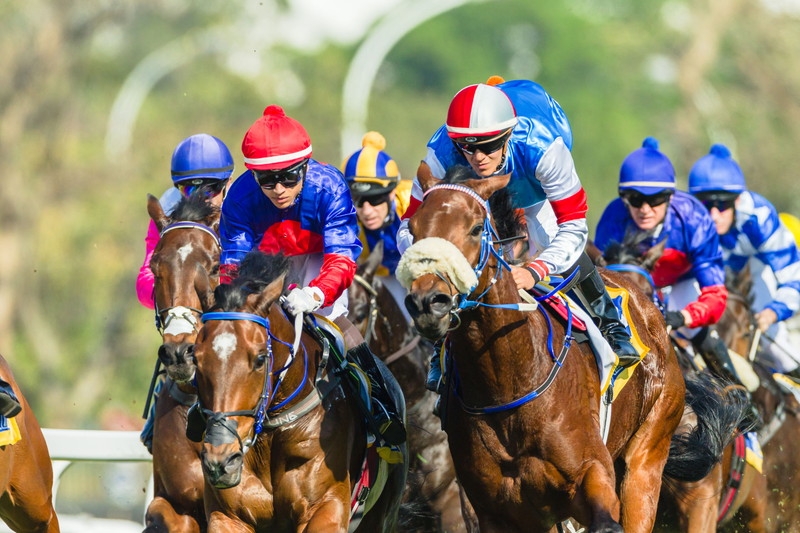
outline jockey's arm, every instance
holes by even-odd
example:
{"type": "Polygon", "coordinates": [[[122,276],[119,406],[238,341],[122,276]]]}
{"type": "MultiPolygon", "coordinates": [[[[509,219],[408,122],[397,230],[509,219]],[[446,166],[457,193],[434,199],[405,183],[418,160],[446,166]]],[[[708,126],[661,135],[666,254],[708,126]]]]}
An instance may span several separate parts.
{"type": "Polygon", "coordinates": [[[238,276],[239,264],[246,254],[257,246],[256,236],[247,221],[242,218],[239,211],[229,202],[223,204],[219,227],[221,247],[220,264],[220,283],[229,283],[238,276]]]}
{"type": "Polygon", "coordinates": [[[764,313],[759,321],[768,327],[770,321],[782,321],[791,317],[800,310],[800,252],[795,241],[794,236],[781,221],[777,211],[773,207],[770,211],[770,215],[763,220],[753,217],[758,224],[750,225],[751,231],[744,230],[756,250],[756,257],[771,269],[777,282],[777,289],[772,294],[772,299],[759,314],[764,313]]]}
{"type": "Polygon", "coordinates": [[[544,276],[552,273],[556,274],[563,273],[576,263],[584,249],[588,238],[588,229],[586,221],[587,204],[585,192],[578,177],[570,151],[559,136],[545,151],[536,168],[536,176],[539,180],[556,217],[557,231],[530,267],[544,276]]]}
{"type": "Polygon", "coordinates": [[[154,299],[153,295],[154,287],[154,275],[151,269],[150,264],[154,251],[160,239],[160,235],[154,221],[150,219],[147,235],[145,239],[146,249],[145,258],[137,276],[136,285],[137,296],[141,304],[150,309],[154,309],[154,299]]]}
{"type": "Polygon", "coordinates": [[[433,178],[433,174],[428,164],[423,160],[419,166],[411,190],[411,195],[408,206],[401,218],[401,223],[396,238],[398,251],[402,254],[409,247],[413,244],[414,239],[408,227],[408,221],[422,202],[423,192],[420,183],[420,177],[426,179],[433,178]]]}

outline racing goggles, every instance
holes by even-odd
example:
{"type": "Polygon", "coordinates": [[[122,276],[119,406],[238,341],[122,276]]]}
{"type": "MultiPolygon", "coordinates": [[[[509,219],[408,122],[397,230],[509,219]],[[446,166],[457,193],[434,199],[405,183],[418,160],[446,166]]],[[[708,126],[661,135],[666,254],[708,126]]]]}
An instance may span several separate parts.
{"type": "Polygon", "coordinates": [[[391,193],[384,193],[384,194],[364,196],[354,198],[354,203],[357,208],[361,208],[366,203],[367,203],[374,207],[381,205],[389,201],[391,193]]]}
{"type": "Polygon", "coordinates": [[[671,190],[665,190],[654,194],[646,195],[636,191],[626,191],[620,194],[623,200],[627,205],[639,209],[646,203],[651,207],[656,207],[662,205],[670,199],[673,193],[671,190]]]}
{"type": "Polygon", "coordinates": [[[258,170],[252,169],[251,172],[262,189],[269,190],[273,190],[279,184],[288,189],[296,186],[306,175],[308,164],[308,160],[306,159],[288,168],[275,170],[258,170]]]}
{"type": "Polygon", "coordinates": [[[202,194],[208,197],[214,197],[222,192],[228,180],[226,179],[202,178],[196,178],[183,180],[175,184],[175,186],[185,198],[195,193],[202,194]]]}
{"type": "Polygon", "coordinates": [[[699,194],[698,193],[697,198],[706,208],[710,212],[712,208],[716,208],[719,212],[723,212],[729,209],[734,208],[736,199],[739,194],[725,194],[713,193],[705,195],[699,194]]]}
{"type": "Polygon", "coordinates": [[[497,137],[488,141],[476,142],[465,142],[454,140],[453,141],[458,150],[467,155],[474,155],[476,151],[480,150],[483,154],[488,155],[495,153],[503,147],[507,141],[510,135],[507,132],[497,137]]]}

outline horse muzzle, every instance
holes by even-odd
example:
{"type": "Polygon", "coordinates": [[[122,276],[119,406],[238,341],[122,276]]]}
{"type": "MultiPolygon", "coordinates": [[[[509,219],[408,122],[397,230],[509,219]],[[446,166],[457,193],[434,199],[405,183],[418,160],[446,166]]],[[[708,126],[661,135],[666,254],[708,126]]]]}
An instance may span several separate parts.
{"type": "Polygon", "coordinates": [[[450,327],[454,305],[453,298],[450,294],[438,291],[429,291],[424,293],[410,292],[405,299],[405,305],[419,333],[428,340],[435,341],[443,337],[450,327]]]}
{"type": "Polygon", "coordinates": [[[241,481],[243,465],[243,453],[239,450],[235,451],[231,453],[226,451],[230,446],[213,447],[206,442],[202,456],[202,466],[206,480],[212,486],[219,489],[231,488],[237,486],[241,481]]]}
{"type": "Polygon", "coordinates": [[[191,381],[194,377],[196,370],[194,352],[194,344],[187,342],[166,342],[158,349],[158,356],[166,371],[171,380],[177,383],[185,383],[191,381]]]}

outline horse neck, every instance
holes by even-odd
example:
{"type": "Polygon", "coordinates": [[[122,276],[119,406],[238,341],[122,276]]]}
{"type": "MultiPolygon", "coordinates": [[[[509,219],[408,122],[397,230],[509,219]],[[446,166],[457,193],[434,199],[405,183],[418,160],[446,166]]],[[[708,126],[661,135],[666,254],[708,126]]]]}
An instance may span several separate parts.
{"type": "MultiPolygon", "coordinates": [[[[539,311],[528,312],[479,306],[462,312],[460,327],[450,333],[451,354],[454,359],[463,396],[468,403],[488,405],[509,401],[530,391],[532,384],[545,377],[553,363],[546,349],[547,326],[539,311]]],[[[507,271],[479,301],[489,305],[517,303],[520,298],[511,274],[507,271]]],[[[478,296],[485,290],[497,267],[493,263],[485,269],[478,287],[471,296],[478,296]]]]}

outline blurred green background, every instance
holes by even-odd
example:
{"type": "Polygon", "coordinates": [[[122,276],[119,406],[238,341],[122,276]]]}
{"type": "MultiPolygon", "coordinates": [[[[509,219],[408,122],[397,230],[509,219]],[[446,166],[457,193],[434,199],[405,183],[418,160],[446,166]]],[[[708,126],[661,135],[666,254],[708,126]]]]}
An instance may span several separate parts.
{"type": "MultiPolygon", "coordinates": [[[[33,0],[0,4],[0,200],[0,347],[43,426],[134,430],[143,405],[159,341],[151,312],[138,305],[133,284],[144,255],[147,192],[159,196],[170,184],[169,166],[172,149],[182,138],[200,132],[215,134],[229,145],[241,172],[240,139],[268,104],[278,103],[310,131],[316,160],[341,164],[342,89],[349,64],[369,30],[421,2],[230,0],[223,2],[72,0],[33,0]]],[[[367,127],[382,132],[405,177],[412,177],[431,133],[443,122],[449,100],[459,88],[494,75],[537,80],[561,103],[573,125],[575,161],[589,199],[591,228],[615,193],[619,164],[648,134],[657,137],[675,165],[682,187],[689,167],[715,142],[726,142],[742,166],[750,187],[771,199],[780,210],[800,214],[795,151],[800,139],[800,1],[698,0],[694,1],[564,0],[560,2],[490,0],[457,7],[418,26],[394,46],[379,69],[370,97],[367,127]]]]}

